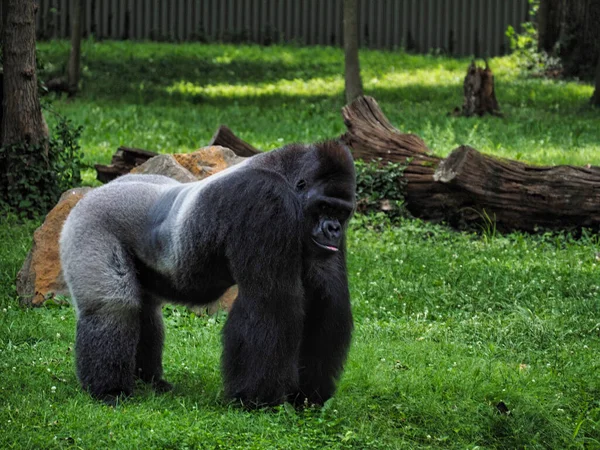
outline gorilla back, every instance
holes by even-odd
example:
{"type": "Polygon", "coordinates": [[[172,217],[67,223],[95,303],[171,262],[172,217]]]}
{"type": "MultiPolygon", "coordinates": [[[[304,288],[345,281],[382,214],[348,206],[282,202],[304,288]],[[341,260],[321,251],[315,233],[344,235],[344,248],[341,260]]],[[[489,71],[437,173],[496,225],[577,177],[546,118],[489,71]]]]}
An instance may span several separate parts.
{"type": "Polygon", "coordinates": [[[162,176],[126,175],[89,193],[76,205],[64,225],[60,242],[61,264],[77,313],[75,354],[78,378],[84,388],[95,397],[111,403],[120,395],[131,395],[136,377],[153,385],[159,392],[172,388],[163,378],[162,355],[164,336],[161,307],[164,301],[202,306],[215,300],[230,286],[237,283],[240,291],[224,325],[222,368],[226,397],[242,400],[246,406],[271,405],[286,401],[322,403],[333,394],[350,345],[352,324],[346,268],[345,239],[346,225],[355,208],[355,177],[353,161],[349,151],[337,142],[331,141],[308,146],[290,145],[252,158],[199,182],[183,184],[162,176]]]}

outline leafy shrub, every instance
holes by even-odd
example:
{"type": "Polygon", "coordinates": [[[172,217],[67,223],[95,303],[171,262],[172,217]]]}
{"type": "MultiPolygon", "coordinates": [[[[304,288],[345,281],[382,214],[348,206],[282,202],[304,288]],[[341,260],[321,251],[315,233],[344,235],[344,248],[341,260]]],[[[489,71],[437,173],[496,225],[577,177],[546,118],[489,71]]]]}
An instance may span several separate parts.
{"type": "Polygon", "coordinates": [[[355,161],[356,172],[357,176],[357,211],[366,214],[382,212],[393,221],[409,215],[404,205],[404,201],[406,181],[403,176],[406,165],[399,163],[383,163],[380,158],[379,160],[367,163],[361,160],[355,161]]]}
{"type": "Polygon", "coordinates": [[[535,19],[539,6],[539,1],[535,0],[530,0],[530,14],[532,21],[521,24],[522,29],[522,33],[517,33],[515,29],[509,24],[506,34],[512,53],[516,56],[520,66],[527,72],[530,72],[535,75],[554,76],[558,76],[562,74],[562,64],[560,58],[554,54],[550,54],[544,51],[539,51],[538,42],[538,31],[535,19]]]}
{"type": "Polygon", "coordinates": [[[82,155],[78,142],[82,127],[75,127],[67,120],[60,116],[53,134],[47,141],[34,145],[23,143],[18,143],[0,148],[0,183],[0,211],[15,213],[23,218],[31,218],[48,212],[57,202],[62,192],[78,185],[81,181],[82,155]]]}

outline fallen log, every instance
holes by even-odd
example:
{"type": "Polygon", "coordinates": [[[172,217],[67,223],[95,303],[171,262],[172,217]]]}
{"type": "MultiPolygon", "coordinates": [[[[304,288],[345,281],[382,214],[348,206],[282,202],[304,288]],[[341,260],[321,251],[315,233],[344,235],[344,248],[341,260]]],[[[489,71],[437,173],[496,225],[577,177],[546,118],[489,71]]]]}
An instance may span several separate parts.
{"type": "Polygon", "coordinates": [[[600,167],[555,166],[551,167],[530,166],[520,162],[485,155],[468,146],[462,146],[456,149],[445,159],[433,155],[424,142],[416,135],[402,133],[391,125],[373,98],[361,97],[343,108],[343,117],[348,130],[341,138],[352,148],[354,157],[368,161],[397,162],[406,164],[404,175],[406,183],[405,205],[413,216],[427,220],[442,221],[459,227],[466,223],[493,221],[498,229],[504,231],[522,230],[531,231],[542,229],[560,230],[587,227],[600,229],[600,167]]]}
{"type": "MultiPolygon", "coordinates": [[[[506,232],[517,230],[524,231],[578,229],[584,227],[600,229],[600,167],[548,166],[532,166],[519,162],[485,155],[468,146],[460,146],[444,159],[433,154],[422,139],[417,135],[403,133],[394,127],[385,116],[374,99],[370,97],[360,97],[351,104],[344,107],[342,112],[348,131],[340,138],[351,147],[355,158],[367,161],[399,162],[407,166],[404,171],[406,209],[415,217],[436,222],[444,222],[458,228],[479,223],[492,223],[499,230],[506,232]]],[[[221,125],[208,145],[220,145],[230,148],[239,156],[251,156],[259,151],[238,137],[228,127],[221,125]]],[[[121,152],[113,170],[114,177],[129,172],[133,166],[154,155],[154,152],[120,147],[121,152]]]]}
{"type": "Polygon", "coordinates": [[[208,146],[222,146],[230,149],[238,156],[249,157],[262,152],[240,138],[239,138],[225,125],[220,125],[219,127],[208,144],[208,146]]]}
{"type": "Polygon", "coordinates": [[[97,179],[101,182],[105,183],[131,171],[135,167],[142,164],[153,156],[157,156],[159,154],[148,150],[126,147],[121,146],[117,150],[111,160],[111,164],[107,165],[95,164],[95,168],[97,172],[97,179]]]}
{"type": "MultiPolygon", "coordinates": [[[[94,166],[97,172],[97,178],[100,182],[105,183],[130,172],[135,167],[137,167],[158,154],[152,151],[142,149],[126,147],[119,147],[113,156],[109,165],[105,165],[97,164],[94,166]]],[[[220,125],[208,144],[208,146],[222,146],[231,149],[237,156],[246,157],[253,156],[261,151],[238,137],[225,125],[220,125]]]]}

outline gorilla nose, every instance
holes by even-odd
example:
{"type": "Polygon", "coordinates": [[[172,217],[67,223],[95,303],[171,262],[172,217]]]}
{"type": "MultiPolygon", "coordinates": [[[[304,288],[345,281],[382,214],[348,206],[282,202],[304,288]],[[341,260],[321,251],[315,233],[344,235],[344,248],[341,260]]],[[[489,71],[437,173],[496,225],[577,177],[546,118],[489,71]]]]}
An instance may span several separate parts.
{"type": "Polygon", "coordinates": [[[329,239],[339,239],[341,232],[341,226],[338,220],[325,220],[322,224],[322,230],[325,236],[329,239]]]}

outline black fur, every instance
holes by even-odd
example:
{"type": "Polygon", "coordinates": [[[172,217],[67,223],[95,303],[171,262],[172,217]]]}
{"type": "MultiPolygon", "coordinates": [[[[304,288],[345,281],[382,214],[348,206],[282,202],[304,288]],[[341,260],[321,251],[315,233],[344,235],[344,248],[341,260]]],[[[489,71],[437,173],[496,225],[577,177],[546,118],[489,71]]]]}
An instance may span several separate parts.
{"type": "Polygon", "coordinates": [[[163,300],[187,304],[205,304],[216,300],[231,284],[239,285],[239,294],[224,326],[222,368],[226,397],[241,400],[246,406],[272,405],[287,401],[321,404],[333,395],[350,345],[352,326],[345,256],[345,228],[355,206],[355,176],[352,158],[346,148],[333,141],[310,146],[292,145],[254,157],[243,165],[209,181],[182,185],[161,177],[126,176],[92,192],[75,207],[65,225],[61,239],[61,257],[65,276],[78,309],[76,353],[78,375],[82,385],[96,397],[112,402],[119,395],[132,393],[135,376],[164,392],[172,387],[163,378],[162,353],[164,335],[160,305],[163,300]]]}

